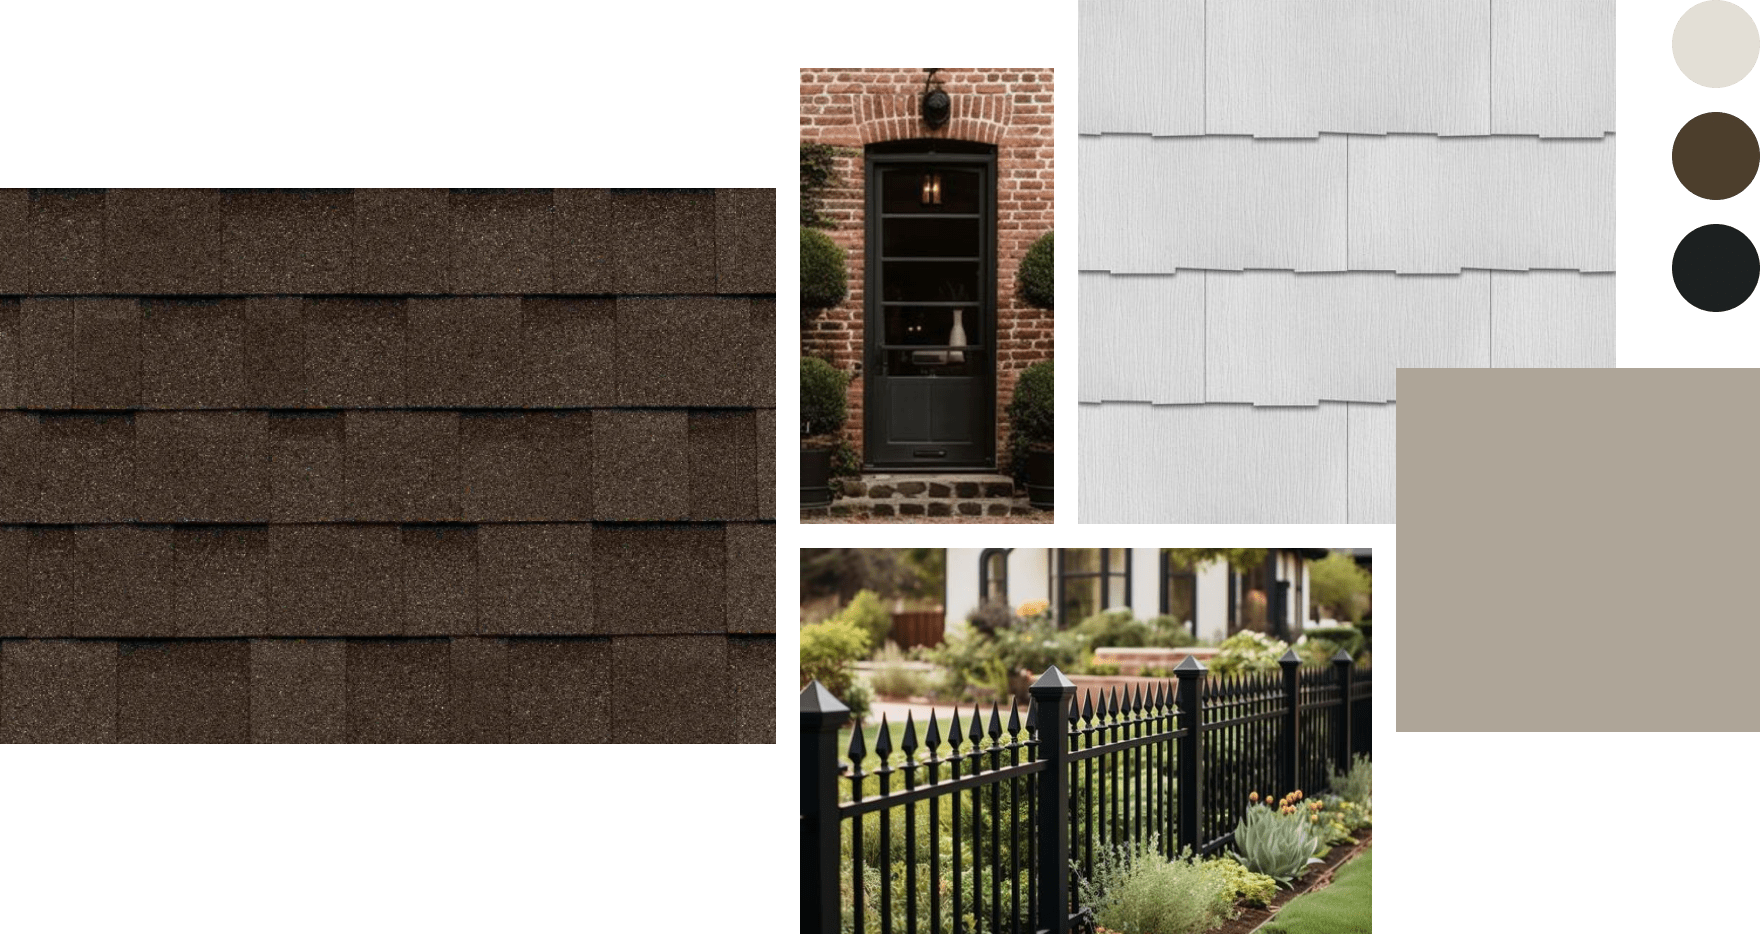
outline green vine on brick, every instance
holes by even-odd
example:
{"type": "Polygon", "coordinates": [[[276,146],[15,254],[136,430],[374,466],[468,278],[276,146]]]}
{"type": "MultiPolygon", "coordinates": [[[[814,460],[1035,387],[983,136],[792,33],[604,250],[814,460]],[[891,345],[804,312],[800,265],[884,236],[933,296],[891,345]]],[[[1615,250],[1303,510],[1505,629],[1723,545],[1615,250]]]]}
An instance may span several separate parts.
{"type": "Polygon", "coordinates": [[[800,223],[802,227],[828,229],[836,226],[823,212],[823,193],[838,182],[835,169],[836,159],[844,153],[839,148],[825,144],[802,142],[800,146],[800,223]]]}

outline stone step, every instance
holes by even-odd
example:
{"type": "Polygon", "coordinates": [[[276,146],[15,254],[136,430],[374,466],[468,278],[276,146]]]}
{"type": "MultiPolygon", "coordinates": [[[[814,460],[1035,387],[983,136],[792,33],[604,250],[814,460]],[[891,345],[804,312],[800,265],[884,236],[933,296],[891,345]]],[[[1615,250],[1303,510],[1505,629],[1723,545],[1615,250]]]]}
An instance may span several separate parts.
{"type": "Polygon", "coordinates": [[[948,475],[900,474],[868,474],[858,478],[843,478],[836,482],[844,499],[900,500],[1012,500],[1016,494],[1013,479],[1002,475],[974,474],[948,475]]]}
{"type": "Polygon", "coordinates": [[[1031,507],[1025,497],[1015,498],[976,497],[968,499],[953,499],[844,497],[836,500],[829,507],[803,508],[801,512],[804,518],[825,517],[872,518],[913,517],[996,517],[1041,515],[1041,511],[1031,507]]]}

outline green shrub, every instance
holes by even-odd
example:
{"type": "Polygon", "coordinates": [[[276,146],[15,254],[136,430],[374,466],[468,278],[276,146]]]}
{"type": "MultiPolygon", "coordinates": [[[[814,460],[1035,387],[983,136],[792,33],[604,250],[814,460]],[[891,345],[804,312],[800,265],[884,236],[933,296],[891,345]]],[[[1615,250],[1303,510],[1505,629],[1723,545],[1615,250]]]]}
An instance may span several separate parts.
{"type": "Polygon", "coordinates": [[[879,664],[869,676],[869,683],[877,695],[897,697],[915,697],[928,693],[929,679],[923,671],[906,666],[904,653],[894,642],[888,641],[873,659],[879,664]]]}
{"type": "Polygon", "coordinates": [[[1328,769],[1331,789],[1338,795],[1368,811],[1372,809],[1372,761],[1368,756],[1359,754],[1353,758],[1350,769],[1342,774],[1328,769]]]}
{"type": "Polygon", "coordinates": [[[801,435],[803,439],[834,433],[840,430],[847,418],[847,406],[846,393],[849,381],[847,374],[819,358],[803,356],[801,360],[800,394],[801,414],[801,435]]]}
{"type": "Polygon", "coordinates": [[[848,279],[843,248],[822,232],[803,227],[801,231],[800,296],[803,319],[840,304],[848,295],[848,279]]]}
{"type": "Polygon", "coordinates": [[[977,631],[987,635],[994,634],[997,630],[1013,627],[1018,621],[1013,611],[1005,601],[989,600],[967,614],[966,622],[977,631]]]}
{"type": "Polygon", "coordinates": [[[833,447],[831,473],[833,477],[859,477],[862,472],[860,457],[854,445],[847,439],[840,438],[833,447]]]}
{"type": "Polygon", "coordinates": [[[1145,622],[1136,619],[1129,608],[1101,611],[1082,622],[1073,630],[1086,638],[1091,648],[1115,647],[1142,647],[1149,644],[1150,628],[1145,622]]]}
{"type": "Polygon", "coordinates": [[[1133,849],[1122,847],[1100,854],[1095,863],[1093,878],[1080,880],[1081,903],[1093,907],[1097,924],[1109,930],[1134,934],[1201,934],[1221,925],[1233,915],[1233,885],[1228,876],[1192,859],[1189,849],[1178,858],[1170,861],[1158,855],[1154,839],[1133,849]]]}
{"type": "Polygon", "coordinates": [[[1088,651],[1086,639],[1075,631],[1059,631],[1046,615],[1039,615],[989,633],[973,630],[952,633],[933,654],[933,659],[947,671],[943,688],[949,695],[959,695],[969,685],[992,687],[1004,698],[1014,695],[1012,683],[1023,669],[1036,676],[1053,664],[1066,671],[1074,670],[1088,651]]]}
{"type": "Polygon", "coordinates": [[[1280,670],[1278,660],[1288,649],[1288,645],[1280,640],[1252,630],[1242,630],[1224,640],[1208,666],[1214,675],[1227,676],[1245,672],[1264,672],[1280,670]]]}
{"type": "Polygon", "coordinates": [[[1287,798],[1275,803],[1252,803],[1237,825],[1234,838],[1235,857],[1249,870],[1268,876],[1287,886],[1303,873],[1323,846],[1316,815],[1311,809],[1287,798]]]}
{"type": "Polygon", "coordinates": [[[1204,863],[1206,869],[1215,873],[1227,881],[1230,886],[1233,898],[1250,906],[1262,907],[1269,904],[1276,896],[1276,881],[1268,876],[1251,871],[1229,855],[1215,858],[1204,863]]]}
{"type": "Polygon", "coordinates": [[[1149,634],[1148,646],[1170,648],[1182,648],[1198,645],[1200,640],[1191,631],[1184,621],[1169,615],[1161,615],[1148,620],[1149,634]]]}
{"type": "Polygon", "coordinates": [[[1016,384],[1013,398],[1008,408],[1008,413],[1011,424],[1009,446],[1015,478],[1019,481],[1024,480],[1027,454],[1035,444],[1052,444],[1054,440],[1054,366],[1052,361],[1044,361],[1032,365],[1023,370],[1016,384]]]}
{"type": "Polygon", "coordinates": [[[1031,306],[1048,310],[1054,309],[1054,263],[1053,232],[1047,232],[1030,246],[1021,263],[1018,275],[1019,295],[1031,306]]]}
{"type": "Polygon", "coordinates": [[[1372,586],[1371,575],[1349,555],[1342,552],[1333,552],[1326,557],[1309,565],[1311,594],[1315,603],[1332,611],[1335,618],[1347,621],[1356,621],[1366,609],[1372,586]]]}
{"type": "Polygon", "coordinates": [[[1335,654],[1338,649],[1343,649],[1354,658],[1360,656],[1365,642],[1363,634],[1354,626],[1338,626],[1336,627],[1318,627],[1305,630],[1304,635],[1309,642],[1319,641],[1329,643],[1332,649],[1328,655],[1335,654]]]}
{"type": "Polygon", "coordinates": [[[891,614],[877,593],[863,588],[831,619],[850,623],[866,634],[868,647],[864,652],[864,656],[883,644],[890,633],[892,622],[891,614]]]}
{"type": "Polygon", "coordinates": [[[869,648],[866,632],[848,621],[836,619],[800,627],[800,682],[802,686],[815,679],[853,711],[858,719],[865,716],[868,706],[868,691],[855,680],[853,663],[868,656],[869,648]]]}
{"type": "Polygon", "coordinates": [[[835,160],[842,153],[838,148],[821,143],[801,142],[800,148],[800,224],[804,227],[833,227],[832,222],[822,212],[822,193],[836,183],[835,160]]]}

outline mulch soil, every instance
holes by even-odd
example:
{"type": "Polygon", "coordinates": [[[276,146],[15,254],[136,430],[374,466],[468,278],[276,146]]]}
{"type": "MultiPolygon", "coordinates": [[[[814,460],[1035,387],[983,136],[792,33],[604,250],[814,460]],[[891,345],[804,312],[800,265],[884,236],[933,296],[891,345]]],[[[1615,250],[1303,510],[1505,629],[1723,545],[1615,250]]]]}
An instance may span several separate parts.
{"type": "Polygon", "coordinates": [[[1286,903],[1297,896],[1329,885],[1338,867],[1370,845],[1372,830],[1363,830],[1358,836],[1356,845],[1341,845],[1333,848],[1322,863],[1314,866],[1296,882],[1293,890],[1280,890],[1280,895],[1266,908],[1241,907],[1239,916],[1214,930],[1211,934],[1251,934],[1275,916],[1286,903]]]}

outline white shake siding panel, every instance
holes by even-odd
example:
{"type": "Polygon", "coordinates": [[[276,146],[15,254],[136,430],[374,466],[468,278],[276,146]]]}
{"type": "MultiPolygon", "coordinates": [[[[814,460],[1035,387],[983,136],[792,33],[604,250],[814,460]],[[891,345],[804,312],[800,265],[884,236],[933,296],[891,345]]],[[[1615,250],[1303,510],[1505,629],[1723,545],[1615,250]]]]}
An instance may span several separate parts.
{"type": "Polygon", "coordinates": [[[1129,403],[1081,404],[1079,415],[1081,433],[1079,507],[1081,522],[1122,523],[1337,523],[1347,521],[1346,405],[1336,404],[1296,408],[1277,408],[1242,405],[1189,405],[1155,406],[1129,403]]]}
{"type": "Polygon", "coordinates": [[[1162,137],[1111,135],[1080,138],[1080,269],[1122,273],[1167,273],[1179,268],[1326,270],[1345,268],[1345,139],[1334,135],[1302,140],[1256,140],[1249,137],[1162,137]]]}
{"type": "Polygon", "coordinates": [[[1204,401],[1204,275],[1202,271],[1188,271],[1173,275],[1116,276],[1105,273],[1081,272],[1079,278],[1080,338],[1078,399],[1083,402],[1140,401],[1163,403],[1194,403],[1204,401]]]}
{"type": "Polygon", "coordinates": [[[1536,271],[1525,273],[1492,272],[1492,364],[1501,368],[1564,368],[1613,367],[1615,363],[1615,282],[1613,274],[1582,274],[1566,271],[1536,271]]]}
{"type": "Polygon", "coordinates": [[[1396,476],[1395,465],[1395,447],[1396,404],[1352,404],[1348,405],[1347,428],[1349,470],[1349,523],[1395,523],[1396,476]]]}
{"type": "Polygon", "coordinates": [[[1408,273],[1453,273],[1465,268],[1611,271],[1614,263],[1614,136],[1592,139],[1542,139],[1531,137],[1447,137],[1421,136],[1351,137],[1349,144],[1349,232],[1350,267],[1408,273]]]}
{"type": "Polygon", "coordinates": [[[1492,106],[1491,133],[1561,137],[1597,137],[1615,130],[1615,4],[1610,0],[1492,0],[1491,78],[1492,106]]]}
{"type": "Polygon", "coordinates": [[[1157,135],[1201,135],[1203,131],[1204,42],[1203,37],[1204,0],[1083,0],[1079,5],[1079,133],[1084,134],[1117,133],[1149,133],[1157,135]]]}
{"type": "Polygon", "coordinates": [[[1488,0],[1221,0],[1207,4],[1206,133],[1308,138],[1320,133],[1440,133],[1446,135],[1484,135],[1490,127],[1490,10],[1488,0]]]}

